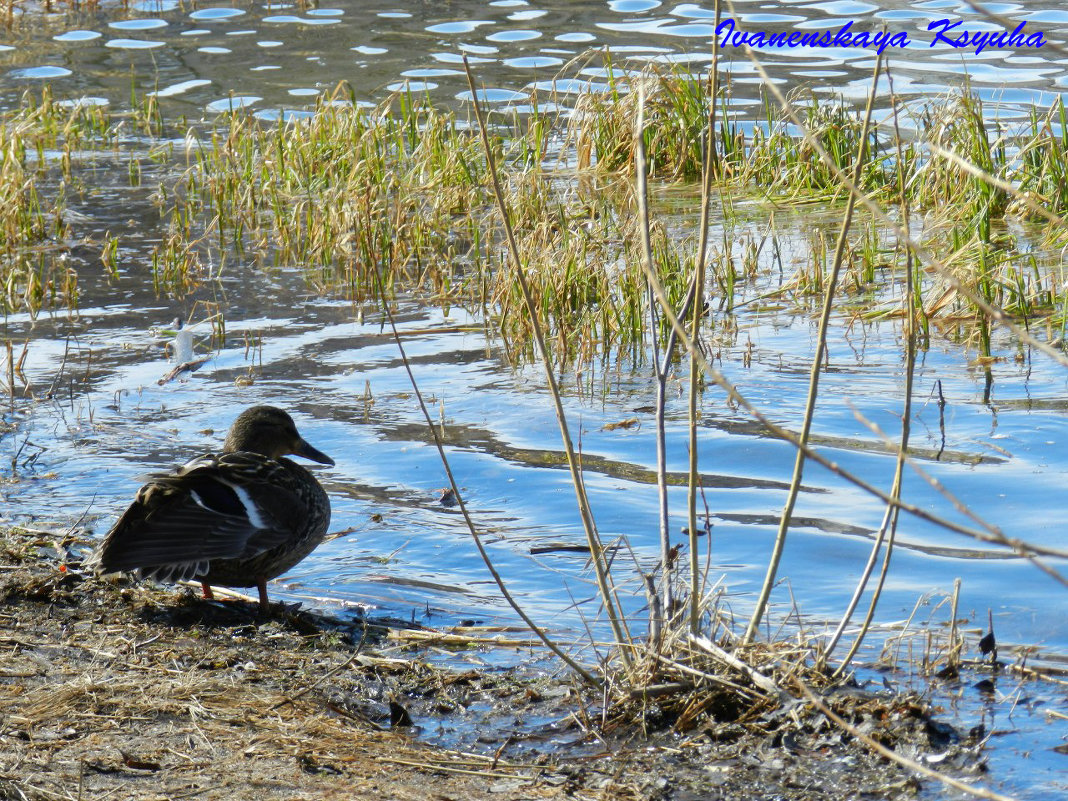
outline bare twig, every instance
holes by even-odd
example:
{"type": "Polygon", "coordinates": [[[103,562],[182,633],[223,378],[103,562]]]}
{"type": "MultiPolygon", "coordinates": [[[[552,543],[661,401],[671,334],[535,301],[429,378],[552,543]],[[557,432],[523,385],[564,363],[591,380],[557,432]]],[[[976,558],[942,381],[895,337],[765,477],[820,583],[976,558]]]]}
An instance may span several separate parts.
{"type": "MultiPolygon", "coordinates": [[[[692,305],[691,334],[696,344],[700,342],[700,325],[704,312],[704,294],[712,181],[716,170],[715,125],[718,79],[719,38],[712,37],[712,63],[709,76],[709,106],[706,134],[698,249],[693,282],[696,294],[692,305]]],[[[699,534],[697,522],[697,495],[699,490],[697,426],[697,401],[700,377],[699,366],[695,358],[689,360],[688,433],[689,454],[687,499],[690,581],[690,632],[696,635],[699,631],[701,590],[699,559],[699,534]]],[[[720,20],[720,1],[716,0],[714,25],[718,27],[720,20]]],[[[711,554],[711,532],[707,532],[706,549],[711,554]]]]}
{"type": "MultiPolygon", "coordinates": [[[[848,242],[848,234],[856,204],[856,196],[851,193],[848,197],[843,221],[836,245],[833,264],[824,286],[825,297],[819,325],[817,346],[810,371],[809,386],[801,431],[798,437],[799,442],[807,445],[818,394],[819,378],[826,349],[826,338],[839,274],[848,242]]],[[[806,459],[805,451],[799,449],[796,454],[794,470],[764,582],[742,642],[750,642],[756,634],[761,619],[766,609],[774,585],[793,511],[800,488],[806,459]]],[[[853,184],[859,183],[866,158],[868,135],[881,67],[882,57],[881,52],[877,56],[860,136],[860,140],[853,172],[853,184]]]]}
{"type": "MultiPolygon", "coordinates": [[[[866,587],[882,544],[886,540],[886,550],[877,586],[873,592],[865,619],[852,645],[835,674],[840,676],[860,647],[870,627],[887,575],[894,544],[900,507],[888,505],[867,562],[850,601],[834,634],[821,655],[821,664],[829,659],[846,628],[866,587]]],[[[900,498],[904,467],[910,435],[912,399],[916,356],[916,329],[919,306],[914,288],[913,257],[911,249],[905,248],[906,291],[905,303],[907,311],[905,327],[906,343],[905,394],[902,413],[901,439],[896,458],[894,476],[890,494],[895,500],[900,498]]],[[[894,113],[895,140],[897,144],[897,164],[902,224],[906,234],[910,233],[909,221],[910,209],[905,189],[904,164],[898,120],[896,98],[893,93],[893,78],[888,64],[886,71],[894,113]]]]}
{"type": "Polygon", "coordinates": [[[598,684],[599,680],[586,668],[581,665],[557,645],[533,620],[518,603],[496,569],[469,513],[444,451],[440,429],[434,424],[410,365],[379,273],[375,271],[381,305],[390,327],[403,364],[424,419],[432,436],[453,494],[472,538],[486,567],[505,600],[531,630],[548,648],[586,681],[591,684],[598,684]]]}
{"type": "MultiPolygon", "coordinates": [[[[464,66],[471,92],[473,108],[478,123],[494,193],[502,220],[516,277],[529,315],[532,334],[544,368],[548,388],[552,397],[559,427],[568,462],[580,515],[591,554],[591,558],[603,605],[617,641],[622,644],[629,641],[620,612],[614,599],[614,589],[603,546],[596,528],[570,434],[550,356],[545,346],[537,311],[528,286],[500,182],[486,124],[481,109],[473,75],[465,54],[464,66]]],[[[629,649],[621,648],[619,652],[625,663],[629,664],[631,658],[629,649]]]]}
{"type": "Polygon", "coordinates": [[[686,641],[708,654],[718,661],[739,673],[765,692],[779,699],[790,696],[771,679],[753,668],[745,662],[721,648],[707,638],[691,634],[686,641]]]}
{"type": "MultiPolygon", "coordinates": [[[[658,315],[651,285],[647,282],[648,303],[653,344],[653,360],[656,383],[656,399],[655,410],[657,481],[659,509],[660,554],[661,579],[659,600],[651,608],[659,612],[654,617],[652,628],[658,632],[662,631],[665,623],[672,613],[671,551],[666,473],[666,430],[665,426],[666,382],[675,337],[669,342],[661,362],[658,344],[658,315]]],[[[646,169],[646,153],[644,143],[644,116],[645,100],[644,85],[639,82],[637,108],[633,136],[635,157],[636,199],[638,210],[638,226],[641,240],[642,256],[647,272],[656,272],[652,253],[646,169]]]]}

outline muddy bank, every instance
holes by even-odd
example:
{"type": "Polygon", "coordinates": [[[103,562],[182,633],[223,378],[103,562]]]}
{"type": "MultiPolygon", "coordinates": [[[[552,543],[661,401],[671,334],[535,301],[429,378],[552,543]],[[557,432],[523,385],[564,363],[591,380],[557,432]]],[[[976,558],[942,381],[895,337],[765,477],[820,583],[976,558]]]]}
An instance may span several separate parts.
{"type": "MultiPolygon", "coordinates": [[[[567,677],[532,671],[453,671],[429,667],[414,649],[400,653],[386,625],[349,624],[305,613],[277,612],[265,620],[243,602],[205,602],[188,590],[90,580],[62,567],[50,542],[26,533],[0,532],[0,799],[115,798],[135,799],[240,798],[545,799],[907,798],[937,793],[937,784],[922,782],[871,753],[800,704],[764,714],[756,721],[719,723],[710,717],[686,733],[676,733],[654,703],[631,726],[600,727],[619,710],[604,714],[599,693],[586,694],[567,677]],[[419,741],[420,726],[468,728],[472,735],[461,751],[434,747],[419,741]]],[[[959,734],[936,725],[916,703],[872,696],[855,705],[854,723],[916,758],[936,750],[963,771],[976,763],[959,734]]]]}

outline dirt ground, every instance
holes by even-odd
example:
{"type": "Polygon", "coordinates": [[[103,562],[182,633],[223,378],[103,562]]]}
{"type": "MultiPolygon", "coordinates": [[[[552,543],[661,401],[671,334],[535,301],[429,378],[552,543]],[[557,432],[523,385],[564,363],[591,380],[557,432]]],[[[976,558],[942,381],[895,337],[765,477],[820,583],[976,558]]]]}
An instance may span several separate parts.
{"type": "MultiPolygon", "coordinates": [[[[264,620],[249,603],[203,601],[188,590],[87,579],[63,567],[50,545],[0,531],[0,799],[325,799],[375,798],[424,801],[454,799],[884,799],[914,798],[932,789],[827,725],[796,725],[797,710],[757,727],[711,724],[682,736],[671,731],[651,705],[641,722],[607,736],[589,721],[596,711],[568,679],[543,673],[444,670],[428,666],[415,650],[398,657],[382,626],[347,628],[320,616],[280,611],[264,620]],[[481,729],[470,751],[447,750],[421,742],[419,733],[448,727],[481,729]]],[[[871,714],[870,726],[895,716],[910,733],[896,741],[915,753],[952,740],[924,715],[885,705],[871,714]]]]}

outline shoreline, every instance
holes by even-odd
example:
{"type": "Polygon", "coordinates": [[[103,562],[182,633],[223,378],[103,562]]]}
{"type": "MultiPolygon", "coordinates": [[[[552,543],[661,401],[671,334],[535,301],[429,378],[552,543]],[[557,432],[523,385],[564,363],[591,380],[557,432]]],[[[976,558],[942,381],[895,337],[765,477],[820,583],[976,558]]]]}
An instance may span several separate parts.
{"type": "MultiPolygon", "coordinates": [[[[796,801],[849,797],[896,798],[938,785],[919,781],[797,705],[761,715],[759,720],[717,723],[714,714],[693,731],[676,732],[656,703],[640,707],[640,717],[596,708],[600,693],[582,691],[568,674],[448,670],[427,665],[414,645],[390,648],[375,620],[359,635],[339,630],[329,619],[302,612],[257,617],[252,604],[200,600],[188,590],[85,578],[56,561],[53,542],[0,530],[0,593],[6,658],[0,668],[0,796],[21,799],[96,798],[111,794],[124,799],[197,798],[326,799],[368,796],[396,799],[714,799],[773,797],[796,801]],[[456,750],[436,747],[417,738],[451,728],[469,739],[456,750]],[[402,715],[409,715],[415,727],[390,727],[402,715]]],[[[973,746],[953,746],[915,699],[869,694],[854,706],[899,746],[952,753],[942,765],[962,770],[977,762],[973,746]]]]}

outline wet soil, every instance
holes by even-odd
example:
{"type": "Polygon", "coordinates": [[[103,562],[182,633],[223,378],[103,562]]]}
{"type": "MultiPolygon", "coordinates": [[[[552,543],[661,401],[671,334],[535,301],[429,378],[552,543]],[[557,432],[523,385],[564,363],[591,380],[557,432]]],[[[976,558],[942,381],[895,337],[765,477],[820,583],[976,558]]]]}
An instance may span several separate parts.
{"type": "MultiPolygon", "coordinates": [[[[415,648],[398,647],[390,621],[351,622],[280,608],[264,618],[251,603],[203,601],[188,590],[93,579],[63,566],[54,544],[22,532],[0,532],[0,799],[328,799],[332,798],[443,799],[895,799],[937,795],[937,785],[876,756],[801,702],[766,712],[754,721],[720,703],[681,734],[669,705],[644,701],[639,710],[603,704],[602,693],[584,691],[566,675],[534,670],[480,671],[433,668],[415,648]],[[462,751],[436,747],[419,739],[420,732],[443,726],[471,731],[462,751]]],[[[915,699],[852,692],[851,723],[916,759],[938,752],[941,767],[954,766],[958,775],[979,768],[966,738],[935,722],[915,699]]]]}

